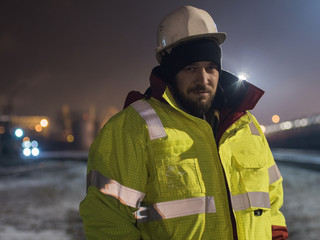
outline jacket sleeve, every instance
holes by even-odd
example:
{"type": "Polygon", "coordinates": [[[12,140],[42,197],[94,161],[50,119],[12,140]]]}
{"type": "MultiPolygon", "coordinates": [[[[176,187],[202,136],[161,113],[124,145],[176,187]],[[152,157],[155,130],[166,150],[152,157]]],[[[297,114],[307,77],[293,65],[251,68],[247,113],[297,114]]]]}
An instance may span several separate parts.
{"type": "MultiPolygon", "coordinates": [[[[279,170],[276,164],[275,162],[272,167],[272,171],[277,172],[279,177],[278,179],[273,179],[276,181],[272,182],[272,178],[269,187],[269,191],[271,207],[271,213],[272,235],[272,239],[275,240],[283,240],[288,238],[288,233],[286,225],[284,216],[283,215],[280,211],[281,206],[282,208],[283,200],[283,190],[282,183],[283,179],[282,178],[279,170]]],[[[272,159],[274,158],[271,155],[272,159]]]]}
{"type": "Polygon", "coordinates": [[[132,212],[136,211],[143,199],[146,188],[147,177],[145,133],[143,128],[144,124],[139,124],[140,119],[138,118],[133,109],[129,107],[129,110],[120,113],[110,120],[99,133],[91,146],[88,160],[87,175],[87,194],[84,200],[80,204],[80,214],[83,221],[85,232],[88,240],[95,239],[140,239],[140,232],[136,225],[136,220],[132,212]]]}
{"type": "Polygon", "coordinates": [[[268,161],[269,181],[269,192],[271,208],[271,218],[272,240],[284,240],[288,238],[288,233],[284,216],[283,215],[280,210],[283,204],[283,187],[282,185],[283,179],[279,170],[275,162],[267,141],[265,136],[261,129],[259,124],[255,117],[249,113],[253,121],[260,133],[263,139],[264,144],[266,148],[266,152],[268,161]]]}

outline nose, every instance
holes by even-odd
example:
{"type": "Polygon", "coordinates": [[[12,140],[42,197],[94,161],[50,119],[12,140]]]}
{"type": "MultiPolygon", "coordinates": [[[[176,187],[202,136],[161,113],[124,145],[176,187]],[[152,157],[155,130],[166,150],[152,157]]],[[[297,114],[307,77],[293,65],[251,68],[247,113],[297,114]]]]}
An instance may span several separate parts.
{"type": "Polygon", "coordinates": [[[197,81],[203,84],[206,84],[208,82],[207,73],[205,68],[199,68],[197,72],[197,81]]]}

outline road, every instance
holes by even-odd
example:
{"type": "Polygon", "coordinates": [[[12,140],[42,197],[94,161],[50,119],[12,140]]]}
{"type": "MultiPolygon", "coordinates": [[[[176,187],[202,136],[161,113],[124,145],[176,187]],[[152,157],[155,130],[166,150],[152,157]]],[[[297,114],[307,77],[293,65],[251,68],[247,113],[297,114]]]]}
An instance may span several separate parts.
{"type": "MultiPolygon", "coordinates": [[[[85,185],[86,167],[84,162],[74,161],[48,161],[33,165],[33,169],[29,169],[25,167],[21,169],[16,169],[10,174],[3,174],[0,177],[0,240],[71,240],[69,239],[80,240],[85,239],[81,221],[78,212],[78,205],[85,195],[85,185]]],[[[283,211],[286,217],[288,226],[290,233],[290,240],[299,240],[303,239],[314,240],[320,239],[320,193],[319,189],[320,177],[320,172],[279,163],[279,167],[284,179],[284,183],[285,201],[283,211]]]]}

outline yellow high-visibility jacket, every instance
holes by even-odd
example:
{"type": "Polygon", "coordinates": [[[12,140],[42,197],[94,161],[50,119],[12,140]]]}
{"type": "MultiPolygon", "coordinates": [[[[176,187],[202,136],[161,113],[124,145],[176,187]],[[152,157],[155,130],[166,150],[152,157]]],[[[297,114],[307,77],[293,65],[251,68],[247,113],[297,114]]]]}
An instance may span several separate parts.
{"type": "Polygon", "coordinates": [[[88,184],[87,195],[80,205],[80,214],[83,220],[87,239],[234,239],[234,231],[239,240],[250,239],[272,239],[272,226],[285,227],[285,219],[279,210],[283,201],[282,178],[273,158],[264,135],[256,119],[248,111],[240,117],[229,127],[223,133],[217,145],[210,125],[204,120],[190,115],[179,109],[168,87],[162,96],[166,103],[153,98],[143,99],[135,102],[109,120],[97,136],[90,149],[88,164],[88,184]]]}

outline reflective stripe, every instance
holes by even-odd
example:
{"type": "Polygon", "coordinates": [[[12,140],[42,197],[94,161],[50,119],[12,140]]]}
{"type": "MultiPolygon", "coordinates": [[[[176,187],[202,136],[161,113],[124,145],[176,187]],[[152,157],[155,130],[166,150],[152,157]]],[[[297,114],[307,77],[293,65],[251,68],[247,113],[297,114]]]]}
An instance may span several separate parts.
{"type": "Polygon", "coordinates": [[[261,136],[259,131],[254,123],[251,115],[249,113],[248,115],[251,121],[249,124],[250,130],[252,135],[261,136]]]}
{"type": "Polygon", "coordinates": [[[147,222],[156,220],[167,219],[197,214],[206,213],[215,213],[216,209],[214,199],[213,197],[198,197],[194,198],[186,199],[157,203],[149,207],[141,207],[136,213],[135,211],[135,216],[138,222],[147,222]]]}
{"type": "Polygon", "coordinates": [[[122,185],[116,181],[108,178],[102,175],[102,174],[95,170],[91,170],[89,174],[87,176],[87,188],[92,185],[92,186],[96,186],[102,193],[112,196],[119,200],[122,203],[128,206],[136,208],[139,208],[145,196],[145,194],[139,191],[126,187],[122,185]]]}
{"type": "Polygon", "coordinates": [[[277,181],[282,177],[280,172],[276,164],[276,163],[268,169],[269,179],[269,184],[271,184],[277,181]]]}
{"type": "Polygon", "coordinates": [[[150,139],[152,140],[160,138],[166,137],[167,135],[162,124],[160,119],[154,110],[147,101],[140,100],[131,104],[140,115],[145,120],[148,127],[150,139]]]}
{"type": "Polygon", "coordinates": [[[252,135],[260,136],[260,134],[257,128],[253,122],[249,123],[249,125],[252,135]]]}
{"type": "Polygon", "coordinates": [[[238,211],[247,209],[251,207],[260,208],[269,208],[271,207],[270,202],[269,193],[265,192],[249,192],[244,194],[236,195],[231,197],[232,206],[234,210],[234,211],[238,211]]]}

